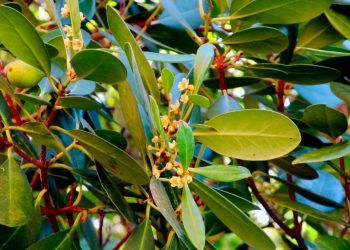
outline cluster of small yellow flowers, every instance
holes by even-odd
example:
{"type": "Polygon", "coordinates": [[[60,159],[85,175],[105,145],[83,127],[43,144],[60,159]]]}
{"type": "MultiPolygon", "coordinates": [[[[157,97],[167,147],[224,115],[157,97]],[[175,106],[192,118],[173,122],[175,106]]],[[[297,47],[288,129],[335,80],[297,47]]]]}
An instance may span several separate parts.
{"type": "MultiPolygon", "coordinates": [[[[181,103],[185,103],[189,100],[187,94],[193,92],[193,85],[190,85],[188,80],[184,78],[178,85],[179,90],[186,92],[181,96],[180,101],[176,100],[172,105],[171,102],[172,95],[170,93],[168,100],[168,114],[160,117],[162,126],[165,132],[166,140],[158,136],[154,136],[152,139],[152,145],[148,145],[148,150],[153,152],[156,157],[154,164],[152,167],[152,173],[157,179],[160,178],[161,174],[166,171],[172,171],[173,175],[169,180],[169,182],[172,187],[183,188],[186,183],[190,183],[192,181],[192,177],[188,170],[184,169],[181,163],[177,161],[178,151],[176,141],[176,136],[179,126],[181,122],[182,115],[181,110],[181,103]],[[168,145],[164,142],[167,141],[168,145]],[[187,98],[187,101],[183,101],[187,98]]],[[[158,82],[161,83],[161,79],[158,79],[158,82]]]]}
{"type": "Polygon", "coordinates": [[[192,93],[194,89],[194,86],[189,84],[189,83],[188,79],[184,78],[183,78],[181,82],[178,85],[179,90],[185,92],[181,95],[180,100],[183,103],[187,103],[189,99],[189,94],[193,94],[192,93]]]}
{"type": "MultiPolygon", "coordinates": [[[[64,44],[66,48],[73,48],[71,49],[75,52],[78,52],[82,50],[84,45],[81,33],[79,38],[74,38],[74,34],[73,29],[71,26],[65,25],[64,28],[63,28],[66,34],[66,38],[64,40],[64,44]]],[[[61,13],[62,17],[69,17],[71,13],[69,8],[66,3],[61,9],[61,13]]],[[[83,14],[84,13],[80,12],[80,20],[82,21],[84,18],[83,14]]]]}

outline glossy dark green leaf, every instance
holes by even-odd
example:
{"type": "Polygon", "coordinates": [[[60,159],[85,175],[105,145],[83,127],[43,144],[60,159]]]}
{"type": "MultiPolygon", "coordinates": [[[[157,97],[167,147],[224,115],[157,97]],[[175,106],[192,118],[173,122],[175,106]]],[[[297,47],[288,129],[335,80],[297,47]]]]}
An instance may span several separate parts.
{"type": "Polygon", "coordinates": [[[241,50],[245,53],[256,54],[268,54],[281,52],[287,48],[289,42],[287,37],[282,32],[277,29],[269,27],[260,26],[242,30],[231,35],[225,38],[223,41],[224,44],[229,45],[236,50],[241,50]]]}
{"type": "Polygon", "coordinates": [[[214,191],[215,190],[227,199],[232,203],[238,207],[236,208],[238,208],[244,212],[248,212],[252,210],[257,210],[261,209],[259,207],[248,200],[237,195],[226,191],[225,190],[217,189],[214,188],[214,191]]]}
{"type": "Polygon", "coordinates": [[[207,177],[207,178],[219,181],[226,182],[232,182],[247,178],[251,176],[251,175],[250,171],[246,168],[238,166],[222,165],[213,165],[209,166],[196,168],[190,168],[189,171],[207,177]]]}
{"type": "Polygon", "coordinates": [[[166,96],[168,96],[171,90],[172,86],[174,82],[174,75],[168,68],[164,68],[161,73],[162,83],[164,90],[165,97],[166,96]]]}
{"type": "Polygon", "coordinates": [[[22,101],[31,103],[35,105],[41,105],[52,106],[52,104],[48,101],[45,99],[41,97],[36,96],[29,94],[16,93],[14,96],[15,96],[15,98],[22,101]]]}
{"type": "Polygon", "coordinates": [[[178,155],[182,164],[185,169],[189,168],[191,162],[194,154],[195,145],[195,141],[193,136],[192,129],[185,123],[181,123],[177,132],[176,140],[176,144],[178,149],[178,155]]]}
{"type": "Polygon", "coordinates": [[[205,78],[207,72],[211,64],[214,57],[214,52],[213,45],[207,43],[203,45],[198,49],[195,59],[194,70],[194,83],[193,81],[194,89],[194,93],[195,95],[198,91],[200,86],[205,78]]]}
{"type": "Polygon", "coordinates": [[[99,130],[95,130],[96,135],[100,137],[118,147],[124,150],[125,150],[127,146],[127,142],[123,135],[117,131],[104,129],[97,129],[99,130]]]}
{"type": "Polygon", "coordinates": [[[241,2],[233,1],[231,8],[231,18],[235,20],[240,19],[247,21],[258,22],[268,24],[290,24],[304,22],[318,16],[322,13],[329,8],[334,1],[332,0],[297,0],[299,1],[291,0],[280,1],[278,0],[266,0],[264,1],[247,1],[241,2]]]}
{"type": "Polygon", "coordinates": [[[332,92],[338,97],[343,100],[346,104],[350,105],[350,86],[341,83],[333,82],[330,85],[332,92]]]}
{"type": "Polygon", "coordinates": [[[191,26],[187,21],[179,10],[174,2],[170,0],[160,0],[160,2],[162,5],[164,9],[172,18],[178,22],[189,35],[189,36],[193,38],[197,36],[195,31],[193,30],[191,26]]]}
{"type": "Polygon", "coordinates": [[[77,96],[64,96],[66,97],[61,97],[60,100],[61,106],[64,108],[74,108],[86,110],[100,110],[102,106],[102,105],[91,99],[87,97],[77,96]]]}
{"type": "Polygon", "coordinates": [[[207,116],[210,119],[222,114],[225,113],[233,111],[241,110],[243,108],[242,107],[235,98],[232,97],[228,95],[221,95],[214,101],[216,102],[212,103],[208,109],[207,116]]]}
{"type": "Polygon", "coordinates": [[[295,201],[290,200],[288,196],[286,195],[279,195],[275,194],[268,196],[264,196],[266,199],[279,205],[293,210],[309,216],[323,221],[327,221],[336,222],[345,225],[348,224],[345,222],[340,218],[327,213],[322,212],[309,206],[300,203],[295,201]]]}
{"type": "Polygon", "coordinates": [[[350,56],[348,55],[341,55],[343,56],[339,56],[330,58],[317,62],[318,65],[326,66],[327,67],[331,67],[341,72],[341,75],[334,81],[340,82],[345,84],[349,84],[350,70],[350,56]]]}
{"type": "MultiPolygon", "coordinates": [[[[243,76],[245,77],[225,77],[225,79],[226,85],[228,89],[250,85],[257,83],[261,81],[261,79],[257,77],[249,77],[243,76]]],[[[203,84],[207,87],[213,89],[220,89],[219,78],[210,78],[205,80],[204,79],[203,84]]]]}
{"type": "Polygon", "coordinates": [[[267,77],[284,80],[289,82],[301,84],[317,84],[324,83],[335,80],[340,76],[340,72],[335,69],[323,66],[307,64],[288,65],[276,64],[272,64],[262,63],[243,68],[250,72],[254,76],[263,77],[267,77]]]}
{"type": "Polygon", "coordinates": [[[333,9],[330,9],[325,12],[325,14],[329,21],[335,29],[347,39],[350,39],[350,17],[345,14],[338,12],[337,11],[333,9]]]}
{"type": "Polygon", "coordinates": [[[191,183],[191,187],[193,187],[198,195],[204,200],[206,204],[217,217],[234,233],[241,239],[246,243],[252,247],[263,250],[265,249],[268,250],[275,249],[275,245],[267,235],[244,213],[240,210],[232,203],[224,197],[219,193],[213,189],[199,181],[195,180],[191,183]]]}
{"type": "Polygon", "coordinates": [[[39,122],[28,122],[17,128],[18,128],[18,130],[22,131],[31,136],[34,142],[45,145],[52,148],[56,150],[57,153],[63,152],[69,159],[69,156],[65,148],[59,138],[55,135],[43,124],[39,122]]]}
{"type": "Polygon", "coordinates": [[[182,201],[181,205],[182,219],[186,232],[194,246],[198,249],[203,249],[205,244],[205,226],[199,209],[196,203],[193,198],[191,191],[186,183],[182,193],[182,201]]]}
{"type": "Polygon", "coordinates": [[[332,236],[326,235],[320,235],[314,242],[318,249],[327,250],[346,250],[350,249],[350,241],[348,240],[332,236]]]}
{"type": "Polygon", "coordinates": [[[309,190],[299,186],[293,183],[290,183],[276,176],[268,176],[268,177],[276,180],[282,183],[287,186],[294,191],[304,197],[319,204],[321,204],[327,206],[338,208],[343,208],[343,205],[333,201],[323,196],[317,194],[309,190]]]}
{"type": "Polygon", "coordinates": [[[189,249],[194,249],[188,237],[183,228],[177,219],[176,216],[164,187],[159,180],[155,179],[156,178],[152,176],[150,184],[150,188],[152,195],[152,197],[160,212],[165,218],[174,230],[178,236],[186,246],[189,249]]]}
{"type": "Polygon", "coordinates": [[[340,158],[350,153],[350,141],[347,140],[339,144],[329,146],[314,150],[310,152],[303,154],[295,159],[292,163],[294,164],[318,162],[327,161],[340,158]]]}
{"type": "Polygon", "coordinates": [[[77,38],[79,36],[81,23],[80,17],[79,2],[80,1],[74,0],[67,0],[66,2],[68,7],[70,11],[70,16],[71,24],[73,31],[73,37],[77,38]]]}
{"type": "Polygon", "coordinates": [[[125,67],[119,59],[111,53],[103,50],[93,49],[88,49],[79,52],[72,58],[71,63],[78,77],[78,78],[90,80],[110,84],[114,84],[126,80],[127,74],[125,67]]]}
{"type": "Polygon", "coordinates": [[[0,171],[1,171],[0,178],[0,192],[2,196],[2,201],[0,204],[0,224],[10,227],[14,227],[23,225],[27,223],[30,219],[34,212],[33,208],[33,203],[32,192],[26,177],[17,163],[15,159],[11,157],[6,160],[1,166],[0,171]]]}
{"type": "Polygon", "coordinates": [[[195,55],[191,54],[170,54],[160,53],[148,52],[144,52],[144,54],[148,60],[160,62],[179,63],[183,63],[190,62],[194,61],[195,57],[195,55]]]}
{"type": "Polygon", "coordinates": [[[73,246],[73,234],[70,233],[70,229],[62,231],[51,235],[37,242],[30,246],[27,250],[45,250],[49,249],[54,250],[59,250],[70,249],[74,250],[77,248],[73,246]]]}
{"type": "Polygon", "coordinates": [[[283,157],[271,160],[272,163],[277,167],[291,174],[300,178],[307,179],[314,179],[318,177],[317,171],[313,169],[313,168],[306,164],[297,164],[293,165],[292,163],[295,158],[291,156],[285,156],[287,157],[283,157]]]}
{"type": "Polygon", "coordinates": [[[317,130],[327,134],[334,138],[336,138],[341,135],[345,133],[348,127],[347,119],[344,114],[334,109],[330,108],[323,104],[315,104],[317,105],[312,105],[306,108],[303,114],[303,121],[311,127],[317,130]]]}
{"type": "Polygon", "coordinates": [[[51,66],[48,54],[45,45],[36,31],[32,24],[20,13],[13,9],[9,7],[4,6],[0,6],[0,42],[17,57],[23,61],[43,71],[46,75],[50,75],[50,68],[51,66]]]}
{"type": "Polygon", "coordinates": [[[134,52],[138,67],[140,71],[143,82],[145,86],[151,95],[156,99],[158,104],[160,100],[160,96],[158,87],[156,79],[154,74],[149,64],[142,51],[139,47],[132,34],[126,25],[123,19],[121,18],[116,10],[109,6],[107,6],[107,15],[108,23],[111,29],[113,35],[120,45],[124,47],[125,43],[130,43],[131,46],[134,52]]]}
{"type": "Polygon", "coordinates": [[[102,249],[98,238],[96,230],[93,224],[91,219],[88,217],[84,223],[80,223],[80,228],[82,233],[88,244],[90,248],[96,250],[100,250],[102,249]]]}
{"type": "Polygon", "coordinates": [[[200,95],[190,95],[189,98],[189,102],[205,108],[208,108],[210,106],[210,102],[208,98],[204,96],[200,95]]]}
{"type": "Polygon", "coordinates": [[[311,20],[306,24],[302,33],[298,40],[297,47],[321,48],[327,45],[335,43],[343,38],[332,26],[324,15],[323,15],[311,20]]]}
{"type": "Polygon", "coordinates": [[[122,195],[120,191],[116,185],[108,175],[108,174],[100,164],[96,164],[96,169],[98,177],[100,181],[101,185],[116,209],[122,215],[130,222],[135,225],[136,223],[135,216],[128,203],[124,197],[122,195]]]}
{"type": "Polygon", "coordinates": [[[280,157],[290,152],[300,143],[301,139],[299,131],[295,124],[287,117],[281,114],[272,111],[262,110],[253,110],[248,110],[236,111],[222,114],[209,120],[206,124],[217,130],[215,131],[210,130],[196,129],[194,132],[195,137],[201,142],[220,154],[240,159],[251,160],[266,160],[280,157]]]}
{"type": "Polygon", "coordinates": [[[134,249],[143,250],[154,250],[155,248],[155,243],[150,223],[150,220],[146,217],[143,221],[136,229],[131,235],[126,242],[123,248],[125,250],[136,250],[134,249]]]}
{"type": "Polygon", "coordinates": [[[79,141],[80,145],[86,149],[95,159],[113,175],[127,182],[134,184],[144,184],[148,182],[149,178],[147,174],[143,168],[130,156],[124,151],[105,140],[95,135],[85,131],[79,130],[72,130],[70,131],[66,131],[67,134],[79,141]]]}

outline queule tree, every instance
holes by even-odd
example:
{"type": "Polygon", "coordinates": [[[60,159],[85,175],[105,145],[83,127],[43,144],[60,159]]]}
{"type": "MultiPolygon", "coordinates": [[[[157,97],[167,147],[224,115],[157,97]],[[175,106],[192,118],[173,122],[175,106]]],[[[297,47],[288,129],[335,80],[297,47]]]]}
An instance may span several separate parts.
{"type": "Polygon", "coordinates": [[[105,1],[83,0],[8,1],[0,1],[0,144],[0,249],[7,249],[229,249],[349,249],[350,199],[348,112],[350,103],[350,35],[350,2],[341,0],[215,0],[105,1]]]}

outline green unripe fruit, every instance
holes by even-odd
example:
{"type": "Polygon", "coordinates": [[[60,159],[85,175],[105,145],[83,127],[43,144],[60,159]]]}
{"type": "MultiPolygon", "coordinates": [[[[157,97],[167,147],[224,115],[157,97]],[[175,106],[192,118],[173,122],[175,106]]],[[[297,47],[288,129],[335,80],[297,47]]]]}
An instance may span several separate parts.
{"type": "Polygon", "coordinates": [[[16,60],[6,65],[5,69],[4,70],[7,76],[9,83],[16,87],[23,88],[30,88],[36,86],[39,82],[44,76],[44,73],[38,69],[20,60],[16,60]]]}

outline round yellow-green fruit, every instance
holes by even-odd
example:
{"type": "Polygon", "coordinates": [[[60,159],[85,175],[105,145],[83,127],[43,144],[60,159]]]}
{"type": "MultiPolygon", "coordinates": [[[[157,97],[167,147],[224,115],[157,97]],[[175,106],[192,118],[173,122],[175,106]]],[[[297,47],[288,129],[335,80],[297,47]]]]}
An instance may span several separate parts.
{"type": "Polygon", "coordinates": [[[23,88],[30,88],[36,86],[39,82],[44,76],[44,73],[38,69],[20,60],[15,60],[15,61],[8,63],[4,69],[5,72],[9,83],[16,87],[23,88]]]}

